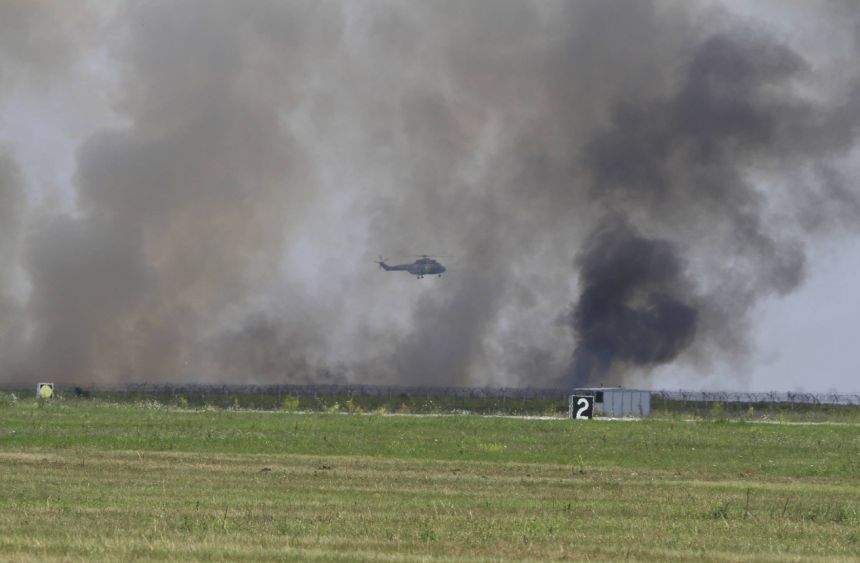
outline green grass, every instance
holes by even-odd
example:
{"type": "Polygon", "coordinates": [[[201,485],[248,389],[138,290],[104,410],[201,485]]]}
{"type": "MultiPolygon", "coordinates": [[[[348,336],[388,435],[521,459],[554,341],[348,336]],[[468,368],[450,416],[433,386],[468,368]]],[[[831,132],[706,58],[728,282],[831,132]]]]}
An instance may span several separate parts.
{"type": "Polygon", "coordinates": [[[857,425],[789,425],[659,420],[637,422],[538,420],[472,416],[397,416],[168,409],[154,405],[119,405],[87,400],[47,403],[24,400],[0,405],[0,559],[343,559],[521,559],[586,558],[594,560],[795,559],[857,560],[860,555],[860,430],[857,425]]]}
{"type": "Polygon", "coordinates": [[[708,401],[691,401],[669,400],[658,397],[651,397],[652,417],[659,418],[677,418],[707,420],[736,420],[759,421],[800,422],[839,422],[860,424],[860,405],[844,405],[789,403],[773,403],[769,402],[751,403],[708,401]]]}

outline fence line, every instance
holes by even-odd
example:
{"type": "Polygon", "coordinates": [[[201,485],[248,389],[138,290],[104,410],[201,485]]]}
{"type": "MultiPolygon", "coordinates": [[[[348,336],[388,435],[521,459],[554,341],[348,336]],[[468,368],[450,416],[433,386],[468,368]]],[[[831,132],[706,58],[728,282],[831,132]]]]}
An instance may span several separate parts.
{"type": "Polygon", "coordinates": [[[751,403],[781,403],[804,404],[855,405],[860,405],[860,394],[820,393],[792,392],[745,392],[711,391],[663,390],[652,391],[652,397],[658,397],[669,400],[697,402],[728,402],[751,403]]]}
{"type": "MultiPolygon", "coordinates": [[[[524,400],[537,399],[565,400],[570,393],[569,389],[555,388],[467,387],[453,387],[346,384],[284,384],[262,385],[227,385],[195,384],[177,385],[157,383],[141,383],[124,386],[99,386],[82,388],[71,385],[57,385],[60,390],[86,390],[90,392],[104,391],[125,394],[177,395],[186,393],[214,395],[227,395],[236,393],[290,395],[302,396],[337,395],[408,397],[428,397],[491,398],[524,400]]],[[[860,394],[784,392],[693,391],[688,390],[651,390],[652,397],[668,400],[690,402],[771,403],[841,405],[860,405],[860,394]]]]}
{"type": "Polygon", "coordinates": [[[380,396],[388,396],[393,398],[401,396],[422,396],[435,397],[442,396],[466,398],[546,399],[565,399],[570,392],[557,388],[468,387],[413,386],[353,384],[284,384],[262,385],[186,385],[134,384],[117,390],[129,393],[165,393],[202,392],[211,394],[246,393],[259,393],[288,394],[300,396],[335,395],[380,396]]]}

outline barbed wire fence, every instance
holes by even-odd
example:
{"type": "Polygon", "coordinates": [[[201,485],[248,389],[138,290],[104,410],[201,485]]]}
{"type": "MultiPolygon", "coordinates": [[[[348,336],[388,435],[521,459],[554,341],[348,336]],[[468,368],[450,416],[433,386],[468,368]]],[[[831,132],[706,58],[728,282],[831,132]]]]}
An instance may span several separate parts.
{"type": "Polygon", "coordinates": [[[798,392],[750,392],[714,391],[661,390],[651,391],[652,397],[685,402],[710,402],[733,403],[776,403],[814,405],[860,405],[860,394],[846,394],[830,392],[822,393],[798,392]]]}
{"type": "MultiPolygon", "coordinates": [[[[81,386],[57,384],[58,389],[69,391],[108,392],[124,395],[147,396],[176,396],[184,394],[201,394],[209,396],[222,396],[240,394],[317,397],[337,395],[383,397],[394,399],[401,397],[419,398],[448,397],[471,399],[528,400],[532,399],[553,400],[566,400],[572,390],[562,388],[425,386],[378,385],[360,384],[300,384],[240,385],[136,383],[119,386],[81,386]]],[[[651,390],[652,399],[690,403],[775,403],[805,405],[860,405],[860,393],[770,391],[766,392],[679,390],[664,390],[651,390]]],[[[9,389],[10,385],[0,386],[9,389]]]]}

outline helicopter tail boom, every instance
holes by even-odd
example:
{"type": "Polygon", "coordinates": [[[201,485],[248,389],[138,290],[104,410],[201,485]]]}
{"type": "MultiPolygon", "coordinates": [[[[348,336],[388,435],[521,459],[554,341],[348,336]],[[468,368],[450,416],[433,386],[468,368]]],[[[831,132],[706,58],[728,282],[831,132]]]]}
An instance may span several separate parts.
{"type": "Polygon", "coordinates": [[[385,263],[385,259],[381,256],[379,256],[379,260],[377,261],[376,262],[382,270],[389,271],[393,269],[393,268],[385,263]]]}

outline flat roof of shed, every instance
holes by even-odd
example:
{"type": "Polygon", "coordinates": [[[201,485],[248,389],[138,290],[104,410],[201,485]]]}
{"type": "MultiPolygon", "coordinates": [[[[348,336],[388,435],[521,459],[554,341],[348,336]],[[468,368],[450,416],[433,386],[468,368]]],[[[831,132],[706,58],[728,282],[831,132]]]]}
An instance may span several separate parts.
{"type": "Polygon", "coordinates": [[[628,388],[618,387],[578,387],[572,389],[575,391],[628,391],[646,392],[650,392],[650,390],[628,388]]]}

